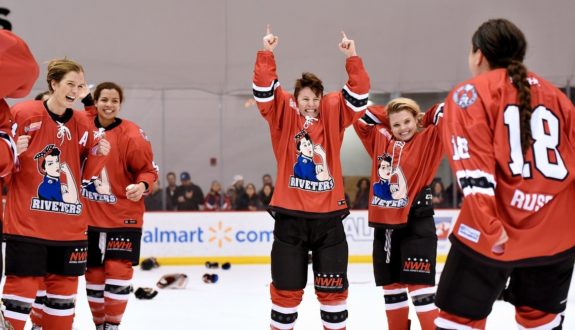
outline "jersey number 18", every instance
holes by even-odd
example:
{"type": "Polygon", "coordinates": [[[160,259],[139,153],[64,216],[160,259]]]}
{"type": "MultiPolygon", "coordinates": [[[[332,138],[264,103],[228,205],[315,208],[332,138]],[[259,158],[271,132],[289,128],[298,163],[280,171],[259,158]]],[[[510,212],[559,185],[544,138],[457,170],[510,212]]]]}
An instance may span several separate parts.
{"type": "MultiPolygon", "coordinates": [[[[559,180],[565,179],[568,174],[567,169],[559,152],[558,147],[560,143],[560,127],[559,119],[548,109],[540,105],[533,110],[530,122],[533,142],[532,147],[535,166],[540,173],[545,177],[550,179],[559,180]]],[[[509,134],[508,134],[511,153],[509,167],[513,175],[521,175],[525,178],[531,178],[531,165],[529,162],[525,163],[521,147],[520,134],[520,117],[518,105],[508,105],[504,111],[504,122],[508,128],[509,134]]]]}

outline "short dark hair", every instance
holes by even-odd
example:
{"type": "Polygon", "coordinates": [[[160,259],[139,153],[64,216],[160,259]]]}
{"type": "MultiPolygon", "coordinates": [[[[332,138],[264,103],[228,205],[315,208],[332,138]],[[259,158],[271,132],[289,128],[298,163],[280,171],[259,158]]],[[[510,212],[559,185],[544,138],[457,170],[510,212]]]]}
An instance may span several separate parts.
{"type": "Polygon", "coordinates": [[[314,74],[309,72],[303,72],[301,78],[296,80],[294,94],[296,100],[301,90],[308,87],[313,91],[316,96],[322,96],[324,89],[322,81],[314,74]]]}
{"type": "Polygon", "coordinates": [[[98,100],[102,91],[106,89],[111,90],[115,90],[119,93],[120,103],[122,103],[124,99],[123,96],[123,89],[117,84],[113,82],[102,82],[96,86],[96,88],[94,91],[94,100],[98,100]]]}

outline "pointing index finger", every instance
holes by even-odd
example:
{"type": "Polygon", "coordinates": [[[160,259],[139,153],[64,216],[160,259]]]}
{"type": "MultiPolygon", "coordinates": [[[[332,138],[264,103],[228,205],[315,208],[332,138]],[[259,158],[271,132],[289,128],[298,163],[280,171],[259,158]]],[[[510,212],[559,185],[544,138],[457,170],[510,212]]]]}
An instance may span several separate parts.
{"type": "Polygon", "coordinates": [[[344,39],[348,39],[344,31],[342,29],[341,34],[342,32],[342,36],[344,39]]]}
{"type": "Polygon", "coordinates": [[[271,34],[271,31],[270,24],[267,24],[266,33],[267,35],[271,34]]]}

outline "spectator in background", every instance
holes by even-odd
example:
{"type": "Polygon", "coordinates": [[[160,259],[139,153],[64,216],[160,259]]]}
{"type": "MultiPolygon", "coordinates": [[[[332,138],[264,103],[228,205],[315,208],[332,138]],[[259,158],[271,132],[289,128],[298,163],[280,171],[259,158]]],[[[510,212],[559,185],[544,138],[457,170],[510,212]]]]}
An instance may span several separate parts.
{"type": "Polygon", "coordinates": [[[342,177],[343,184],[344,190],[344,197],[347,208],[351,208],[352,205],[351,200],[346,188],[346,178],[344,177],[342,177]]]}
{"type": "Polygon", "coordinates": [[[262,204],[256,191],[255,185],[253,183],[249,183],[246,187],[244,193],[238,196],[237,201],[237,206],[236,210],[244,210],[255,211],[263,209],[262,204]]]}
{"type": "Polygon", "coordinates": [[[268,184],[272,187],[272,192],[274,187],[273,183],[273,180],[270,174],[264,174],[262,177],[262,187],[268,184]]]}
{"type": "Polygon", "coordinates": [[[369,201],[370,186],[370,182],[368,178],[363,177],[359,179],[356,185],[357,189],[356,195],[354,201],[352,205],[352,209],[368,209],[369,201]]]}
{"type": "Polygon", "coordinates": [[[454,187],[452,182],[444,191],[445,200],[447,207],[457,208],[461,208],[461,206],[463,199],[463,194],[458,184],[455,184],[455,189],[454,187]],[[454,198],[454,188],[456,194],[455,201],[454,198]]]}
{"type": "Polygon", "coordinates": [[[152,185],[153,186],[149,189],[150,191],[149,195],[148,195],[144,197],[145,209],[147,211],[159,211],[163,210],[162,202],[163,195],[159,185],[159,181],[155,181],[152,185]]]}
{"type": "Polygon", "coordinates": [[[432,197],[432,201],[434,208],[445,208],[449,207],[450,203],[449,204],[450,201],[446,199],[444,186],[442,181],[441,178],[435,178],[431,184],[432,197]]]}
{"type": "Polygon", "coordinates": [[[273,194],[273,186],[270,184],[264,184],[264,185],[260,191],[259,194],[260,201],[262,202],[262,206],[265,210],[266,209],[271,201],[273,194]]]}
{"type": "Polygon", "coordinates": [[[229,197],[221,191],[221,186],[220,182],[215,180],[212,183],[209,191],[205,198],[204,205],[204,209],[207,211],[225,211],[231,209],[231,203],[229,197]]]}
{"type": "Polygon", "coordinates": [[[351,200],[349,194],[346,192],[344,192],[344,196],[346,204],[346,205],[350,206],[348,205],[351,205],[351,200]]]}
{"type": "Polygon", "coordinates": [[[180,175],[180,179],[181,185],[177,187],[175,194],[177,203],[177,211],[192,211],[199,210],[203,209],[204,199],[204,195],[202,189],[191,181],[190,173],[184,171],[180,175]]]}
{"type": "Polygon", "coordinates": [[[232,185],[228,191],[229,191],[229,193],[232,205],[232,209],[237,210],[238,208],[237,204],[238,200],[238,197],[244,194],[245,194],[244,181],[243,176],[241,175],[235,175],[233,179],[232,185]]]}
{"type": "Polygon", "coordinates": [[[175,211],[176,209],[177,202],[176,197],[177,182],[176,181],[176,174],[173,172],[168,172],[166,176],[167,182],[167,186],[165,190],[166,194],[165,193],[166,201],[166,210],[169,211],[175,211]]]}

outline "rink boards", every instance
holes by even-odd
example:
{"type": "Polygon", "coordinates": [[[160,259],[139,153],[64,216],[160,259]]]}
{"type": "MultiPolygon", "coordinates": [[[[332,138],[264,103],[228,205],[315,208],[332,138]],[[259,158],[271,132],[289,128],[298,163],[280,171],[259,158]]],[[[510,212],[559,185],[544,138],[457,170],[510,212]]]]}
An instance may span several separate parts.
{"type": "MultiPolygon", "coordinates": [[[[156,257],[161,264],[202,264],[208,261],[216,261],[246,264],[269,263],[269,256],[273,240],[273,229],[274,221],[267,212],[147,212],[145,218],[142,239],[141,258],[156,257]]],[[[349,245],[349,262],[371,262],[373,229],[367,225],[367,211],[354,211],[343,221],[349,245]]],[[[450,247],[447,236],[459,212],[458,210],[436,210],[435,219],[438,237],[438,262],[443,262],[450,247]]]]}

